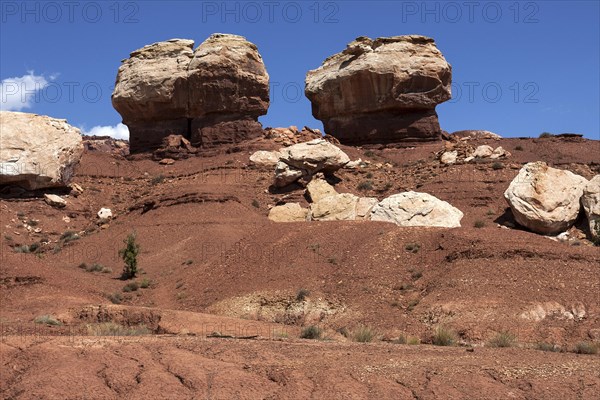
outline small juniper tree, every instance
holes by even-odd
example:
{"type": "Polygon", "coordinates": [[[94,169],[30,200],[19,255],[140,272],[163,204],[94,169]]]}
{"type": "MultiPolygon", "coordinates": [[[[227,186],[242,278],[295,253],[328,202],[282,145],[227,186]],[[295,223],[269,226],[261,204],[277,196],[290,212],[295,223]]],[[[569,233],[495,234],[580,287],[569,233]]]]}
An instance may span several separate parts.
{"type": "Polygon", "coordinates": [[[120,250],[119,253],[125,263],[125,265],[122,274],[122,279],[131,279],[135,277],[137,273],[137,255],[139,254],[140,248],[139,244],[136,241],[136,235],[133,231],[124,241],[126,247],[120,250]]]}

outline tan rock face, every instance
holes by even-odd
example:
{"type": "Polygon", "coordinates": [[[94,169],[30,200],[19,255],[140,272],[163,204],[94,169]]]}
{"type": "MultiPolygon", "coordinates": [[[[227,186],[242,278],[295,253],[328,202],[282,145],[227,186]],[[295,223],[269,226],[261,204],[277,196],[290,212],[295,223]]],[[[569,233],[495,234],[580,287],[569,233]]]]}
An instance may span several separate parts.
{"type": "Polygon", "coordinates": [[[29,190],[33,190],[43,188],[68,186],[70,180],[83,152],[82,138],[79,129],[73,127],[64,120],[28,113],[1,111],[0,116],[0,185],[11,184],[17,185],[29,190]]]}
{"type": "Polygon", "coordinates": [[[593,237],[600,239],[600,175],[596,175],[592,180],[590,180],[584,188],[581,200],[582,205],[587,217],[590,231],[593,237]]]}
{"type": "Polygon", "coordinates": [[[312,203],[313,202],[317,202],[326,197],[338,194],[332,185],[329,184],[325,179],[321,178],[315,178],[310,181],[307,185],[307,192],[312,203]]]}
{"type": "Polygon", "coordinates": [[[374,39],[361,37],[349,44],[345,50],[326,59],[320,68],[307,72],[305,94],[312,103],[313,115],[324,123],[325,131],[347,144],[396,142],[406,140],[437,140],[441,133],[434,106],[451,98],[451,68],[435,45],[434,40],[423,36],[411,35],[374,39]]]}
{"type": "Polygon", "coordinates": [[[337,194],[325,197],[310,206],[312,220],[319,221],[352,220],[356,220],[356,208],[359,198],[352,194],[345,193],[341,194],[337,194]]]}
{"type": "Polygon", "coordinates": [[[426,193],[420,193],[411,191],[393,195],[383,200],[376,205],[371,212],[371,220],[376,221],[380,221],[393,222],[400,226],[445,227],[451,228],[456,227],[461,227],[460,222],[463,216],[462,212],[448,203],[426,193]]]}
{"type": "Polygon", "coordinates": [[[178,134],[191,140],[194,146],[211,147],[219,144],[232,143],[259,135],[263,128],[257,121],[258,116],[266,114],[269,104],[269,78],[256,46],[239,35],[213,34],[194,51],[192,40],[177,39],[151,44],[131,53],[130,58],[124,61],[119,69],[112,99],[113,105],[123,118],[123,122],[129,127],[131,150],[136,151],[157,147],[165,135],[178,134]]]}
{"type": "Polygon", "coordinates": [[[306,221],[308,217],[308,210],[301,207],[299,203],[289,203],[282,205],[273,207],[270,211],[268,217],[271,221],[278,222],[299,222],[306,221]]]}
{"type": "Polygon", "coordinates": [[[588,182],[585,178],[570,172],[549,167],[546,163],[540,161],[526,164],[518,173],[505,192],[504,196],[510,206],[516,221],[521,225],[535,232],[543,234],[557,234],[567,229],[576,221],[580,208],[580,201],[584,188],[588,182]]]}

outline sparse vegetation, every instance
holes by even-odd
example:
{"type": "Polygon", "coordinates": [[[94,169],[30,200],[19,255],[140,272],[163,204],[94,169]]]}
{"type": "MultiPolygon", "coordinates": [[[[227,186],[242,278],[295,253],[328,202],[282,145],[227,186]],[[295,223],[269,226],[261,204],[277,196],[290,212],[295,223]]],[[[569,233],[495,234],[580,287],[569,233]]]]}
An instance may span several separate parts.
{"type": "Polygon", "coordinates": [[[151,283],[152,282],[148,279],[147,278],[143,278],[139,284],[139,287],[145,289],[150,287],[151,283]]]}
{"type": "Polygon", "coordinates": [[[457,336],[455,332],[449,328],[440,325],[436,329],[434,334],[432,343],[437,346],[453,346],[456,341],[457,336]]]}
{"type": "Polygon", "coordinates": [[[28,225],[34,227],[38,225],[39,223],[39,221],[33,219],[29,219],[27,222],[28,225]]]}
{"type": "Polygon", "coordinates": [[[152,178],[150,182],[150,184],[154,186],[164,182],[165,178],[163,175],[159,175],[157,176],[152,178]]]}
{"type": "Polygon", "coordinates": [[[4,235],[4,239],[7,241],[11,241],[13,240],[12,236],[8,235],[4,235]]]}
{"type": "Polygon", "coordinates": [[[256,208],[260,208],[260,204],[255,198],[252,202],[252,206],[256,208]]]}
{"type": "Polygon", "coordinates": [[[375,331],[371,328],[367,326],[362,326],[362,325],[358,327],[353,331],[352,337],[354,341],[362,343],[367,343],[372,341],[376,335],[375,331]]]}
{"type": "Polygon", "coordinates": [[[373,173],[371,172],[369,172],[365,175],[367,179],[369,179],[373,178],[373,173]]]}
{"type": "Polygon", "coordinates": [[[126,247],[120,250],[119,253],[125,263],[121,278],[125,280],[134,278],[137,274],[137,257],[139,253],[140,249],[139,245],[136,241],[136,235],[133,231],[124,241],[126,247]]]}
{"type": "Polygon", "coordinates": [[[85,263],[81,263],[78,267],[88,272],[97,272],[108,273],[112,272],[112,269],[108,267],[103,266],[102,264],[96,263],[89,265],[85,263]]]}
{"type": "Polygon", "coordinates": [[[585,342],[580,342],[575,345],[574,352],[578,354],[597,354],[600,346],[594,343],[588,342],[583,341],[585,342]]]}
{"type": "Polygon", "coordinates": [[[296,301],[303,301],[310,295],[310,291],[306,289],[302,288],[297,293],[296,297],[296,301]]]}
{"type": "Polygon", "coordinates": [[[113,293],[109,295],[108,294],[108,299],[114,304],[121,304],[123,298],[121,294],[121,293],[116,292],[118,293],[113,293]]]}
{"type": "Polygon", "coordinates": [[[596,233],[592,235],[592,242],[595,246],[600,247],[600,221],[596,221],[595,228],[594,227],[595,232],[596,233]]]}
{"type": "Polygon", "coordinates": [[[139,288],[139,284],[136,282],[130,282],[123,287],[123,292],[130,292],[137,291],[139,288]]]}
{"type": "Polygon", "coordinates": [[[549,343],[545,342],[541,342],[536,345],[536,349],[543,351],[552,352],[559,352],[561,351],[560,347],[554,344],[549,343]]]}
{"type": "Polygon", "coordinates": [[[373,189],[373,185],[372,181],[368,180],[367,180],[360,182],[357,186],[357,190],[362,191],[366,191],[371,190],[373,189]]]}
{"type": "Polygon", "coordinates": [[[422,272],[420,271],[414,271],[413,273],[412,271],[411,277],[413,280],[417,280],[421,278],[422,276],[422,272]]]}
{"type": "Polygon", "coordinates": [[[419,299],[414,299],[410,301],[407,308],[408,311],[412,311],[419,303],[420,302],[419,299]]]}
{"type": "Polygon", "coordinates": [[[183,264],[184,265],[191,265],[193,262],[193,260],[189,259],[190,260],[186,260],[183,264]]]}
{"type": "Polygon", "coordinates": [[[492,167],[493,170],[500,170],[504,168],[504,164],[503,164],[500,162],[494,162],[491,167],[492,167]]]}
{"type": "Polygon", "coordinates": [[[369,150],[368,150],[363,154],[367,157],[376,157],[376,155],[373,151],[369,150]]]}
{"type": "Polygon", "coordinates": [[[491,216],[495,215],[495,211],[491,209],[489,209],[486,214],[487,216],[491,216]]]}
{"type": "Polygon", "coordinates": [[[544,132],[539,135],[539,138],[551,138],[555,136],[554,134],[548,132],[544,132]]]}
{"type": "Polygon", "coordinates": [[[523,151],[523,147],[521,145],[517,145],[515,148],[516,151],[523,151]]]}
{"type": "Polygon", "coordinates": [[[331,257],[327,259],[328,262],[333,265],[337,265],[338,263],[336,258],[335,257],[331,257]]]}
{"type": "Polygon", "coordinates": [[[503,331],[498,333],[488,342],[488,346],[492,347],[505,348],[514,346],[516,338],[515,335],[507,331],[503,331]]]}
{"type": "Polygon", "coordinates": [[[39,316],[34,319],[34,323],[39,324],[43,324],[55,326],[59,326],[63,324],[57,319],[53,316],[49,315],[42,315],[40,316],[39,316]]]}
{"type": "Polygon", "coordinates": [[[407,339],[406,335],[402,334],[398,337],[398,338],[392,341],[392,343],[399,344],[405,344],[407,343],[407,339]]]}
{"type": "Polygon", "coordinates": [[[21,211],[20,211],[16,213],[17,217],[21,218],[25,217],[25,213],[21,211]]]}
{"type": "Polygon", "coordinates": [[[313,339],[317,340],[321,339],[323,333],[322,329],[314,325],[312,325],[305,328],[301,331],[300,338],[305,339],[313,339]]]}
{"type": "Polygon", "coordinates": [[[88,324],[86,327],[88,335],[93,336],[132,336],[147,335],[152,333],[146,326],[142,325],[135,326],[129,327],[124,326],[111,322],[103,322],[105,323],[92,324],[88,324]]]}
{"type": "Polygon", "coordinates": [[[405,250],[413,253],[417,253],[420,249],[421,246],[419,244],[415,243],[409,243],[405,245],[405,250]]]}
{"type": "Polygon", "coordinates": [[[66,231],[61,235],[60,240],[66,243],[76,240],[80,239],[80,236],[74,231],[69,230],[67,231],[66,231]]]}
{"type": "Polygon", "coordinates": [[[481,228],[485,227],[485,222],[482,220],[476,220],[474,223],[474,227],[477,228],[481,228]]]}

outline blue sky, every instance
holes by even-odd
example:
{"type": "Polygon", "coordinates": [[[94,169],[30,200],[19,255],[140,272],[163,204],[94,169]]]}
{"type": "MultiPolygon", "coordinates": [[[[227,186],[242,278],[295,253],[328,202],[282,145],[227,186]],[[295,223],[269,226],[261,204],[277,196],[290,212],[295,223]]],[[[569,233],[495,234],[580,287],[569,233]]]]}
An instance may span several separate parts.
{"type": "Polygon", "coordinates": [[[0,70],[2,108],[66,118],[72,124],[88,131],[95,126],[113,127],[102,131],[122,136],[127,130],[114,128],[122,120],[111,104],[110,97],[120,62],[134,50],[151,43],[176,37],[194,39],[197,45],[214,32],[241,34],[257,45],[271,77],[271,104],[268,114],[260,119],[264,126],[308,126],[322,128],[322,124],[312,117],[310,104],[303,94],[306,71],[318,67],[326,57],[340,51],[357,36],[375,37],[414,34],[431,36],[453,68],[453,99],[437,107],[442,128],[450,132],[463,129],[487,129],[505,136],[536,136],[543,132],[579,132],[590,138],[600,139],[600,30],[600,1],[319,1],[252,1],[234,2],[212,1],[49,1],[26,2],[1,0],[0,70]]]}

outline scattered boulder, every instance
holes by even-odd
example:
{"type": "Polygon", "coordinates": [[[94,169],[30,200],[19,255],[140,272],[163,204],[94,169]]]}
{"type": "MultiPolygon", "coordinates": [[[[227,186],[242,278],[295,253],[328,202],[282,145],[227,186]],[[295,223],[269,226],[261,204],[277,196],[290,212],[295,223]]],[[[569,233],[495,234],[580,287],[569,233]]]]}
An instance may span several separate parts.
{"type": "Polygon", "coordinates": [[[589,225],[590,232],[593,238],[600,241],[600,175],[595,175],[587,184],[584,188],[581,199],[581,203],[586,215],[589,225]]]}
{"type": "Polygon", "coordinates": [[[280,150],[280,160],[276,166],[275,175],[275,186],[279,187],[283,187],[303,177],[310,177],[319,172],[332,173],[345,166],[350,160],[348,156],[339,148],[323,139],[316,139],[311,141],[297,144],[284,148],[280,150]]]}
{"type": "Polygon", "coordinates": [[[375,38],[360,37],[350,43],[344,51],[327,58],[319,68],[309,71],[306,77],[305,94],[312,104],[312,115],[323,122],[326,133],[335,137],[344,144],[391,143],[405,141],[426,141],[437,140],[442,137],[435,106],[451,98],[451,67],[437,48],[433,39],[416,35],[375,38]]]}
{"type": "Polygon", "coordinates": [[[299,222],[306,221],[309,214],[309,210],[301,207],[299,203],[286,203],[286,204],[273,207],[270,211],[268,217],[271,221],[278,222],[299,222]]]}
{"type": "Polygon", "coordinates": [[[70,192],[73,196],[77,197],[83,194],[84,190],[79,184],[75,183],[72,183],[70,184],[71,192],[70,192]]]}
{"type": "Polygon", "coordinates": [[[496,159],[506,157],[510,157],[511,155],[512,154],[504,149],[500,146],[496,148],[490,156],[491,159],[496,159]]]}
{"type": "Polygon", "coordinates": [[[52,194],[44,194],[44,199],[46,203],[53,207],[59,208],[63,208],[66,207],[67,203],[64,199],[59,196],[52,194]]]}
{"type": "Polygon", "coordinates": [[[444,164],[450,165],[456,163],[458,155],[458,151],[447,151],[442,154],[440,158],[440,161],[444,164]]]}
{"type": "Polygon", "coordinates": [[[452,133],[451,136],[461,139],[466,140],[477,140],[488,139],[499,140],[503,137],[493,132],[482,130],[462,130],[458,131],[452,133]]]}
{"type": "Polygon", "coordinates": [[[203,148],[232,143],[262,135],[262,127],[258,120],[258,116],[266,114],[269,104],[269,77],[256,47],[241,36],[226,34],[213,34],[193,51],[194,41],[184,39],[173,39],[148,45],[131,53],[129,58],[124,60],[118,71],[115,88],[112,97],[113,106],[121,115],[130,132],[131,152],[157,148],[165,136],[178,134],[190,139],[194,146],[203,148]]]}
{"type": "Polygon", "coordinates": [[[493,153],[494,155],[494,150],[491,146],[487,145],[482,145],[477,147],[471,156],[477,158],[485,158],[490,157],[493,153]]]}
{"type": "Polygon", "coordinates": [[[461,226],[460,222],[463,216],[462,212],[448,203],[437,198],[429,194],[411,191],[393,195],[383,200],[373,207],[370,220],[392,222],[400,226],[445,227],[452,228],[461,226]]]}
{"type": "Polygon", "coordinates": [[[170,158],[164,158],[159,161],[159,164],[164,165],[173,165],[175,162],[176,161],[170,158]]]}
{"type": "Polygon", "coordinates": [[[372,197],[360,197],[356,205],[356,215],[357,219],[369,219],[373,207],[380,201],[376,198],[372,197]]]}
{"type": "Polygon", "coordinates": [[[76,166],[79,162],[83,151],[82,139],[80,130],[70,125],[63,119],[57,119],[46,116],[18,112],[0,111],[0,185],[16,185],[28,190],[68,186],[76,166]]]}
{"type": "Polygon", "coordinates": [[[580,201],[584,188],[588,181],[584,178],[569,171],[561,170],[549,167],[545,162],[538,161],[524,165],[506,190],[504,196],[508,203],[517,222],[534,232],[547,235],[553,235],[565,231],[576,221],[580,208],[580,201]]]}
{"type": "Polygon", "coordinates": [[[336,194],[322,198],[316,202],[311,204],[310,208],[311,214],[311,219],[317,221],[327,221],[344,220],[348,221],[357,219],[356,210],[359,198],[353,194],[347,193],[336,194]]]}
{"type": "Polygon", "coordinates": [[[112,219],[113,216],[112,211],[111,209],[107,208],[102,208],[98,211],[97,215],[99,219],[102,223],[104,223],[112,219]]]}
{"type": "Polygon", "coordinates": [[[154,160],[161,160],[169,159],[174,160],[185,159],[197,153],[197,148],[196,148],[190,144],[192,143],[181,135],[169,135],[162,139],[161,146],[153,152],[153,156],[154,160]]]}
{"type": "Polygon", "coordinates": [[[363,160],[359,158],[359,159],[348,162],[344,167],[344,168],[349,169],[357,169],[365,165],[366,163],[362,161],[363,160]]]}
{"type": "Polygon", "coordinates": [[[311,202],[317,202],[326,197],[336,195],[338,194],[332,185],[329,184],[326,180],[321,177],[314,177],[307,185],[306,190],[311,202]]]}
{"type": "Polygon", "coordinates": [[[253,153],[250,157],[250,163],[258,167],[265,167],[270,168],[275,167],[278,162],[281,155],[280,151],[268,151],[260,150],[253,153]]]}

